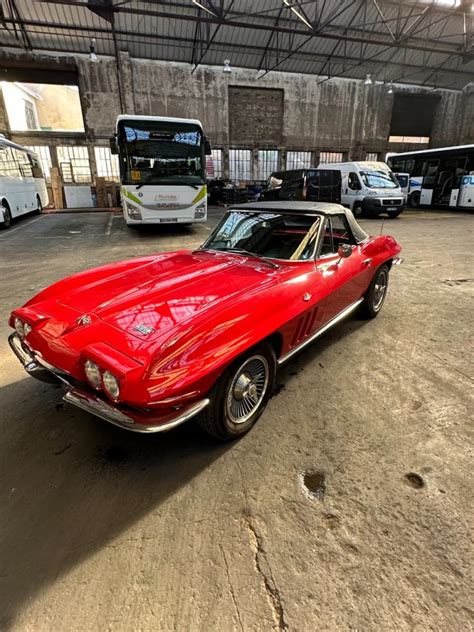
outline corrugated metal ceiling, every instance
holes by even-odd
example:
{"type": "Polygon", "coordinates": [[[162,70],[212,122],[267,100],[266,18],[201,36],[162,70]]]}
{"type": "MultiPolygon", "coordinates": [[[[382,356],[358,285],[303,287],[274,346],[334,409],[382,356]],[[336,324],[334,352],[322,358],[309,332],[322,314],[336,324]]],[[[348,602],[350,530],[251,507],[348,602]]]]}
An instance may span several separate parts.
{"type": "Polygon", "coordinates": [[[230,59],[232,66],[259,69],[261,74],[274,71],[316,74],[333,77],[364,78],[368,72],[376,80],[459,89],[474,80],[474,61],[472,35],[474,14],[471,1],[457,0],[441,2],[401,0],[174,0],[147,2],[108,0],[12,0],[3,5],[4,20],[0,22],[3,46],[36,50],[87,53],[91,38],[96,39],[96,50],[99,55],[115,55],[114,34],[118,50],[127,50],[132,57],[176,61],[193,64],[222,64],[224,59],[230,59]]]}

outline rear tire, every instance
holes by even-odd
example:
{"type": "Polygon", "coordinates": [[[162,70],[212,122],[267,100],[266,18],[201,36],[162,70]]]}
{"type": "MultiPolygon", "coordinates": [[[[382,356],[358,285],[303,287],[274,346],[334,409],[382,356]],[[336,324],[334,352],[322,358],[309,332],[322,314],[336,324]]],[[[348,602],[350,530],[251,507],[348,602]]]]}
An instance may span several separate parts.
{"type": "Polygon", "coordinates": [[[37,214],[41,214],[43,213],[43,209],[41,200],[38,194],[37,196],[37,205],[36,212],[37,214]]]}
{"type": "Polygon", "coordinates": [[[362,318],[368,319],[375,318],[381,310],[385,300],[388,288],[389,278],[389,266],[384,263],[376,272],[364,297],[364,301],[361,305],[359,313],[362,318]]]}
{"type": "Polygon", "coordinates": [[[409,195],[409,203],[412,208],[417,208],[420,204],[420,198],[421,196],[420,191],[415,191],[409,195]]]}
{"type": "Polygon", "coordinates": [[[353,208],[353,214],[355,218],[360,218],[365,216],[363,215],[365,215],[363,206],[360,204],[355,204],[353,208]]]}
{"type": "Polygon", "coordinates": [[[3,221],[0,225],[0,229],[6,229],[10,228],[12,221],[12,217],[10,209],[7,202],[5,201],[0,204],[0,211],[3,215],[3,221]]]}
{"type": "Polygon", "coordinates": [[[271,396],[274,387],[276,368],[276,357],[273,348],[267,343],[262,343],[240,356],[227,368],[211,390],[209,405],[202,411],[197,419],[200,426],[206,433],[222,441],[235,440],[249,431],[257,421],[271,396]]]}

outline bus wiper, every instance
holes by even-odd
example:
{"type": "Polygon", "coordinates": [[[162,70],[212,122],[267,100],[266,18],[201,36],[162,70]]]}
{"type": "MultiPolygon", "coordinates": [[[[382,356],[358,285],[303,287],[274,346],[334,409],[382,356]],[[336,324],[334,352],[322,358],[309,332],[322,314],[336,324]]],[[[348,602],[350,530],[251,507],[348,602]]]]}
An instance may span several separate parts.
{"type": "Polygon", "coordinates": [[[268,258],[263,255],[256,253],[240,248],[235,248],[231,247],[229,248],[220,248],[219,250],[223,251],[234,252],[238,254],[242,254],[246,255],[260,259],[275,268],[279,268],[280,266],[268,258]]]}

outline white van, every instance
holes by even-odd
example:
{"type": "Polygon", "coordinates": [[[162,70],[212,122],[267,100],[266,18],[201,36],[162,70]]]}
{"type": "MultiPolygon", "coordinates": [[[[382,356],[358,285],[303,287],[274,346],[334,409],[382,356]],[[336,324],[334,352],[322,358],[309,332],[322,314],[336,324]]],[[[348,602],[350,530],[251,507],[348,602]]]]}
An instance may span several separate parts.
{"type": "Polygon", "coordinates": [[[359,161],[353,162],[322,164],[318,165],[318,170],[338,170],[341,174],[341,203],[352,210],[357,218],[365,215],[373,217],[385,212],[391,218],[397,217],[404,210],[405,200],[398,181],[386,163],[375,161],[359,161]]]}
{"type": "Polygon", "coordinates": [[[42,212],[43,207],[48,204],[48,196],[45,182],[37,154],[4,138],[0,138],[0,228],[9,228],[13,219],[23,214],[33,211],[42,212]]]}

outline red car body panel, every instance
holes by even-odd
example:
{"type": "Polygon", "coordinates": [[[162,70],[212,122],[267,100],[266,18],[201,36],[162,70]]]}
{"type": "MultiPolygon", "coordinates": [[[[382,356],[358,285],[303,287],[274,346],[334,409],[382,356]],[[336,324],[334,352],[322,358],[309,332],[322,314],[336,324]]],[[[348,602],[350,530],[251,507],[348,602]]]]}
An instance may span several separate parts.
{"type": "Polygon", "coordinates": [[[25,340],[26,345],[51,365],[64,371],[86,385],[84,361],[89,358],[117,377],[121,386],[120,404],[134,409],[162,411],[165,419],[175,405],[195,401],[207,394],[225,367],[244,351],[272,335],[281,356],[298,346],[342,310],[363,296],[377,268],[400,253],[400,247],[392,237],[380,236],[358,243],[350,257],[343,259],[336,255],[313,261],[279,262],[276,268],[264,260],[217,251],[180,251],[135,259],[104,266],[71,276],[47,288],[11,314],[10,325],[17,316],[34,327],[25,340]]]}

